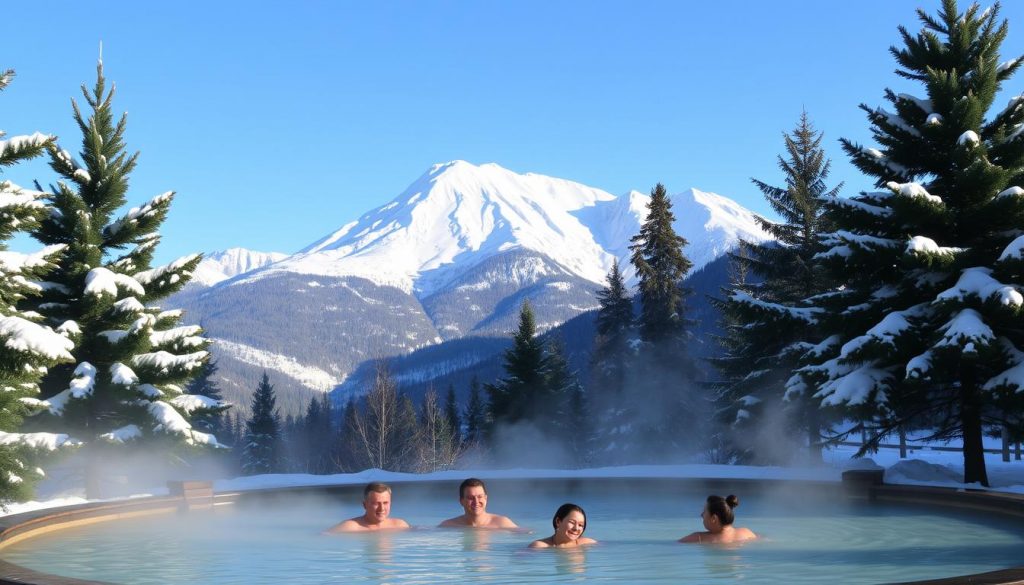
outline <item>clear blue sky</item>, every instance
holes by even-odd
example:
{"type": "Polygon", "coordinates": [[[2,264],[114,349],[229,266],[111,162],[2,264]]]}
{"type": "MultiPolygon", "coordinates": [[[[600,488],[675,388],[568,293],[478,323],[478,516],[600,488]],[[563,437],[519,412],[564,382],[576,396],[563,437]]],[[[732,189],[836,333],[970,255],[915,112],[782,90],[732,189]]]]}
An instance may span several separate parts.
{"type": "MultiPolygon", "coordinates": [[[[847,195],[872,186],[846,160],[836,141],[840,136],[870,143],[868,125],[857,104],[881,105],[884,87],[924,95],[921,89],[895,77],[888,47],[899,42],[897,24],[918,31],[914,8],[938,9],[939,1],[867,0],[852,2],[810,0],[681,2],[532,1],[272,2],[256,1],[78,2],[38,1],[5,4],[2,67],[16,68],[19,77],[0,97],[0,127],[12,135],[39,131],[56,134],[72,153],[81,144],[68,102],[82,83],[93,84],[99,41],[103,40],[106,77],[117,84],[116,110],[129,112],[127,146],[142,153],[128,200],[133,207],[168,189],[177,192],[157,259],[161,263],[187,253],[241,246],[263,251],[293,252],[397,195],[432,164],[457,159],[562,177],[618,194],[664,182],[672,193],[694,187],[728,196],[761,213],[769,212],[749,177],[781,184],[774,158],[782,151],[781,132],[792,129],[804,107],[824,136],[835,182],[845,181],[847,195]]],[[[1002,58],[1024,55],[1024,2],[1008,0],[1002,10],[1012,25],[1002,58]]],[[[44,164],[12,169],[5,177],[25,185],[54,180],[44,164]]],[[[1024,73],[1005,88],[1008,94],[1024,92],[1024,73]]]]}

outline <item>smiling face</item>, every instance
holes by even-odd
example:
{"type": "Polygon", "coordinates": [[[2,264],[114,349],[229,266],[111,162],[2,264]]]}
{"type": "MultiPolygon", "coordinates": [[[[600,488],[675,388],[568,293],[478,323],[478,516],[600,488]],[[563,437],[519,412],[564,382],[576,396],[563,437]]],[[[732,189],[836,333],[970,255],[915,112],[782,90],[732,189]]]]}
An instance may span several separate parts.
{"type": "Polygon", "coordinates": [[[486,513],[487,497],[485,489],[481,486],[471,486],[464,488],[460,502],[468,516],[478,516],[486,513]]]}
{"type": "Polygon", "coordinates": [[[386,491],[382,492],[369,492],[363,502],[364,509],[366,513],[365,518],[372,523],[380,523],[387,519],[390,512],[391,500],[391,491],[386,491]]]}
{"type": "Polygon", "coordinates": [[[576,541],[583,533],[586,526],[585,516],[578,511],[574,510],[559,520],[556,520],[555,533],[555,541],[576,541]]]}

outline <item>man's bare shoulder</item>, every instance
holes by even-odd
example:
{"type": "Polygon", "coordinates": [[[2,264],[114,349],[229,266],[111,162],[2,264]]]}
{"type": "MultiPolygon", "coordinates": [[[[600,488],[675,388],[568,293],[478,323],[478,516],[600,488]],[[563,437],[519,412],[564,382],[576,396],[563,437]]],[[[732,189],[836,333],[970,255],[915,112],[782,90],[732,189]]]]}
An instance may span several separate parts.
{"type": "Polygon", "coordinates": [[[496,528],[518,528],[518,525],[507,516],[496,514],[492,514],[489,526],[496,528]]]}
{"type": "Polygon", "coordinates": [[[406,529],[411,527],[404,519],[396,518],[389,518],[383,523],[381,527],[389,529],[406,529]]]}
{"type": "Polygon", "coordinates": [[[325,531],[327,533],[352,532],[369,530],[370,528],[360,522],[361,518],[357,517],[343,521],[330,528],[325,531]]]}
{"type": "Polygon", "coordinates": [[[438,525],[441,527],[461,527],[470,526],[464,515],[461,515],[456,517],[450,518],[443,521],[438,525]]]}

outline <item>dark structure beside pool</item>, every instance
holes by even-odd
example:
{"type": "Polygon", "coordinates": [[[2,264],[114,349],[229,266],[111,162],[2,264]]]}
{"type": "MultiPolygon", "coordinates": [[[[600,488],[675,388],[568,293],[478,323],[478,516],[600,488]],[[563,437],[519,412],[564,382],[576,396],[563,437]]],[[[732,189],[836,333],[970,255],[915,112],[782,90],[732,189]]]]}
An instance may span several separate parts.
{"type": "MultiPolygon", "coordinates": [[[[211,484],[203,482],[180,482],[170,487],[170,496],[137,498],[113,502],[91,503],[0,517],[0,549],[16,542],[53,531],[101,522],[164,514],[204,514],[214,506],[245,501],[262,501],[304,494],[332,494],[357,498],[363,485],[305,486],[214,494],[211,484]]],[[[967,510],[1012,518],[1024,524],[1024,496],[1008,493],[882,484],[880,471],[845,471],[842,483],[775,480],[624,478],[600,478],[614,489],[632,489],[636,482],[672,482],[698,488],[709,493],[737,490],[777,489],[788,485],[805,486],[840,497],[897,504],[906,507],[923,506],[933,509],[967,510]]],[[[0,584],[75,585],[105,583],[101,581],[76,579],[43,573],[0,560],[0,584]]],[[[918,585],[951,585],[957,583],[992,584],[1024,584],[1024,565],[991,572],[912,582],[918,585]]],[[[494,482],[528,482],[572,485],[576,482],[590,483],[593,479],[542,479],[538,480],[494,480],[494,482]]],[[[444,495],[451,491],[452,481],[414,482],[444,495]]]]}

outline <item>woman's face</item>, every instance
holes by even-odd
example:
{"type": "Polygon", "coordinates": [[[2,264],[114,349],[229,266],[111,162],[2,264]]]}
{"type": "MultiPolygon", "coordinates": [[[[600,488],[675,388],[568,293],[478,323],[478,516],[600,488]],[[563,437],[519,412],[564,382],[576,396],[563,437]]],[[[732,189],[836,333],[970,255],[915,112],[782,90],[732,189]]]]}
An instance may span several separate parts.
{"type": "Polygon", "coordinates": [[[585,529],[585,518],[579,511],[573,510],[563,518],[557,521],[556,526],[555,534],[560,536],[565,539],[571,541],[575,541],[581,536],[585,529]]]}

